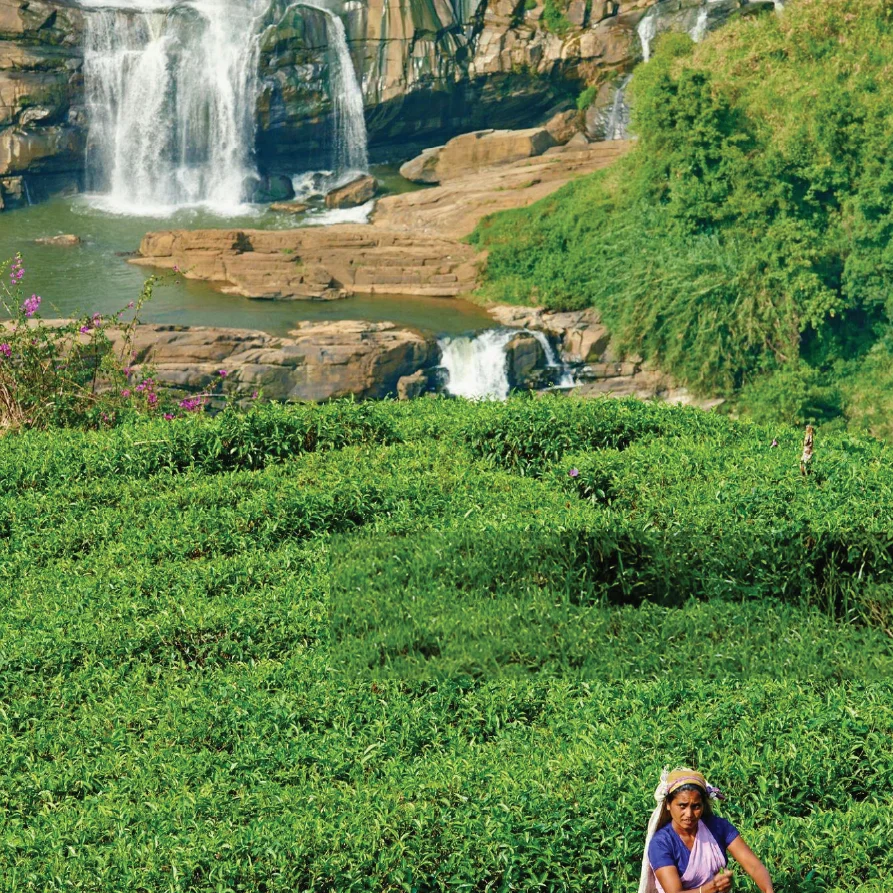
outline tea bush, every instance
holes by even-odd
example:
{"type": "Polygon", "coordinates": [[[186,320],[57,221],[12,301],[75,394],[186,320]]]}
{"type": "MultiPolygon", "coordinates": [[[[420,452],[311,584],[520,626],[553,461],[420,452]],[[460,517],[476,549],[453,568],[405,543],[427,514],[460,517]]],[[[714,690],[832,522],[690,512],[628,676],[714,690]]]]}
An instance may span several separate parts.
{"type": "Polygon", "coordinates": [[[497,405],[444,401],[257,408],[205,418],[133,420],[111,431],[26,431],[0,439],[0,810],[0,887],[18,891],[417,891],[494,890],[617,891],[635,888],[653,787],[664,764],[694,762],[727,790],[726,813],[770,866],[779,892],[884,888],[893,866],[890,854],[893,714],[889,514],[892,482],[887,448],[843,434],[817,438],[814,472],[803,478],[798,467],[800,431],[736,423],[688,409],[546,398],[497,405]]]}

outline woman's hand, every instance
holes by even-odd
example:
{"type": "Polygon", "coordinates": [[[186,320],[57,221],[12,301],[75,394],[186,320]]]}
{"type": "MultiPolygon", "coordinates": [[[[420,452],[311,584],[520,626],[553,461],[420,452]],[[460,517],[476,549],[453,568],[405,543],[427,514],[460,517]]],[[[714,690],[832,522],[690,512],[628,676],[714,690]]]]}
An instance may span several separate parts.
{"type": "Polygon", "coordinates": [[[733,873],[728,868],[717,873],[714,878],[717,893],[727,893],[731,890],[733,878],[733,873]]]}

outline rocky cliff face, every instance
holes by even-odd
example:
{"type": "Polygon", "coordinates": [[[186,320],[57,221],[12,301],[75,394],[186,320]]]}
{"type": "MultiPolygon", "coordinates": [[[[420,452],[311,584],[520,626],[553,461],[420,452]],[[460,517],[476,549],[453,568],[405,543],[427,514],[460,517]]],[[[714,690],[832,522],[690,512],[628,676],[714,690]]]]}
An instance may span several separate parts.
{"type": "MultiPolygon", "coordinates": [[[[733,12],[774,5],[775,0],[311,0],[337,12],[345,23],[351,56],[360,75],[373,157],[409,158],[420,146],[436,144],[459,132],[488,127],[522,127],[539,121],[558,101],[571,99],[586,84],[606,84],[602,97],[613,97],[612,82],[642,58],[641,22],[651,16],[647,35],[672,27],[697,32],[719,22],[733,12]]],[[[86,147],[82,49],[85,17],[94,13],[69,0],[0,0],[0,204],[11,206],[83,185],[86,147]]],[[[257,149],[262,171],[290,173],[325,166],[333,104],[330,86],[335,59],[329,45],[326,14],[312,6],[272,0],[261,38],[257,149]]]]}
{"type": "Polygon", "coordinates": [[[80,11],[68,4],[38,0],[0,0],[0,208],[42,198],[48,193],[80,187],[83,175],[85,137],[80,43],[83,25],[80,11]]]}

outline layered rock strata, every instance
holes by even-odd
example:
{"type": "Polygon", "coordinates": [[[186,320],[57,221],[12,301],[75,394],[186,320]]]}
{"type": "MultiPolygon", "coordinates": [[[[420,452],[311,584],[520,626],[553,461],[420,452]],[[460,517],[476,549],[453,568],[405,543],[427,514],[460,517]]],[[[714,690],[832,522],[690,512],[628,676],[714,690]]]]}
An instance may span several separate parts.
{"type": "MultiPolygon", "coordinates": [[[[437,364],[440,355],[434,339],[386,322],[341,321],[301,324],[285,338],[251,330],[143,324],[134,330],[135,374],[148,370],[161,385],[189,393],[207,393],[213,398],[224,397],[239,399],[261,392],[264,398],[278,401],[323,400],[352,395],[362,398],[378,398],[412,390],[413,381],[423,390],[428,370],[437,364]]],[[[112,333],[115,346],[120,346],[121,333],[112,333]]]]}

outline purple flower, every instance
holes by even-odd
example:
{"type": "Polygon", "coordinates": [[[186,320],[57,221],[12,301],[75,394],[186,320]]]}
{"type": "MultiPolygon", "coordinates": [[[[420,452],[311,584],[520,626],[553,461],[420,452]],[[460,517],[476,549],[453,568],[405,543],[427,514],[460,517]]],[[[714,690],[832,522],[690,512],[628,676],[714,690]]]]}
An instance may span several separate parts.
{"type": "Polygon", "coordinates": [[[141,383],[137,385],[135,390],[138,392],[142,392],[146,390],[146,386],[145,382],[141,382],[141,383]]]}
{"type": "Polygon", "coordinates": [[[220,369],[218,372],[221,378],[225,378],[228,374],[228,370],[224,369],[220,369]]]}
{"type": "Polygon", "coordinates": [[[21,306],[21,309],[26,317],[32,317],[36,312],[40,306],[41,302],[41,297],[33,294],[30,298],[25,300],[21,306]]]}
{"type": "Polygon", "coordinates": [[[121,396],[124,398],[129,398],[131,395],[131,391],[128,389],[123,389],[121,392],[121,396]]]}
{"type": "Polygon", "coordinates": [[[251,395],[251,399],[257,400],[259,396],[259,392],[256,390],[254,391],[253,391],[251,395]]]}
{"type": "Polygon", "coordinates": [[[172,268],[173,272],[178,273],[180,272],[180,269],[178,265],[174,265],[172,268]]]}
{"type": "Polygon", "coordinates": [[[773,448],[778,447],[778,443],[777,439],[773,439],[770,448],[773,448]]]}
{"type": "Polygon", "coordinates": [[[132,309],[135,307],[135,303],[134,301],[130,301],[127,305],[127,309],[132,309]]]}
{"type": "Polygon", "coordinates": [[[131,367],[127,366],[129,367],[124,367],[122,371],[125,376],[125,377],[129,377],[133,371],[131,367]]]}
{"type": "Polygon", "coordinates": [[[169,413],[164,413],[163,418],[168,421],[170,421],[174,419],[174,415],[173,414],[168,412],[169,413]]]}
{"type": "Polygon", "coordinates": [[[576,467],[570,469],[568,473],[571,478],[575,478],[579,476],[580,472],[579,471],[576,467]]]}
{"type": "Polygon", "coordinates": [[[148,404],[152,407],[156,406],[158,400],[158,396],[154,393],[149,393],[147,399],[148,404]]]}
{"type": "Polygon", "coordinates": [[[7,343],[2,343],[0,346],[0,354],[7,359],[11,358],[12,351],[11,346],[7,343]]]}
{"type": "Polygon", "coordinates": [[[205,401],[203,397],[188,397],[181,400],[179,404],[180,408],[187,412],[192,412],[200,410],[204,405],[205,401]]]}
{"type": "Polygon", "coordinates": [[[79,331],[83,334],[87,334],[91,331],[91,327],[89,324],[85,324],[80,327],[79,331]]]}

